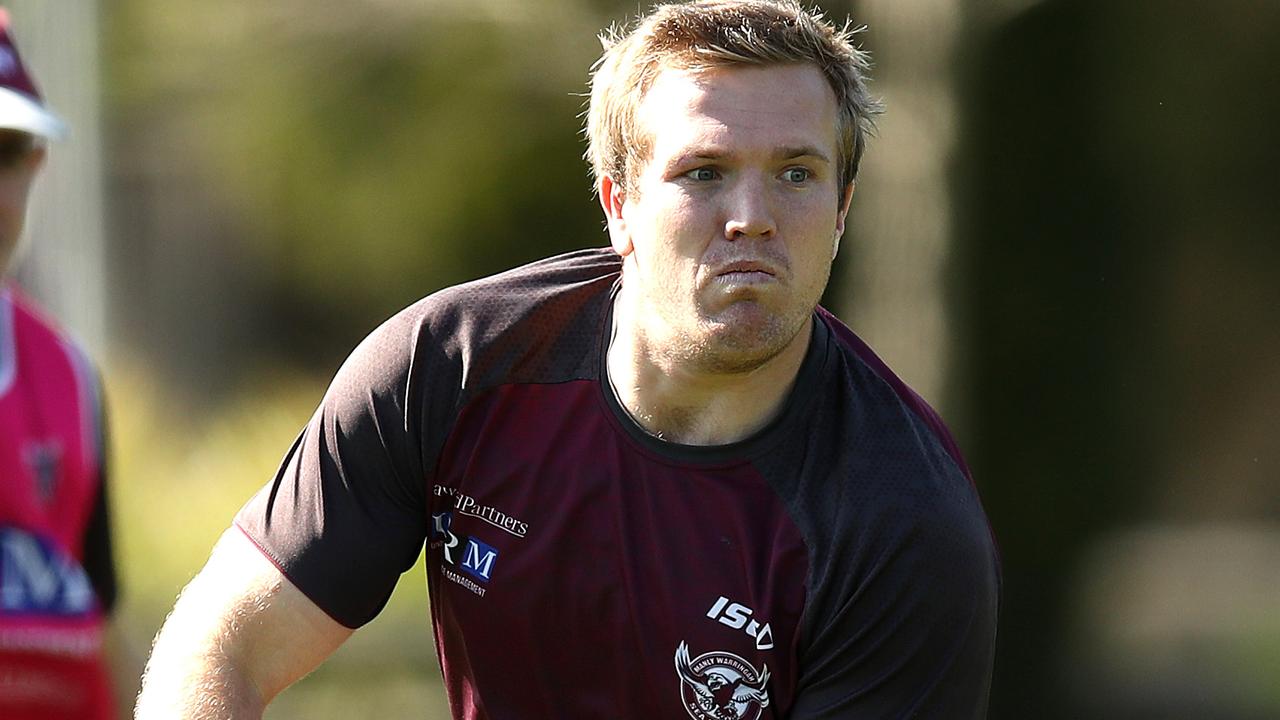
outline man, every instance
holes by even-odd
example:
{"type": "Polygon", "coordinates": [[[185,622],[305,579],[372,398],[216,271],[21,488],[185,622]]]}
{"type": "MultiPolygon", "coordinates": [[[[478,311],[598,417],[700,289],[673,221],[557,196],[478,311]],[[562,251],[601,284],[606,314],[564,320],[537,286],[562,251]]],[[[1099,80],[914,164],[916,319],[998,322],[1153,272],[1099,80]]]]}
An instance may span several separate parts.
{"type": "Polygon", "coordinates": [[[975,718],[984,716],[995,628],[997,569],[989,530],[965,466],[940,420],[845,327],[818,305],[842,231],[873,106],[864,85],[865,58],[842,32],[787,1],[719,0],[660,7],[609,45],[594,75],[588,121],[591,158],[613,248],[570,253],[437,293],[396,315],[355,349],[272,482],[244,507],[158,636],[140,700],[140,717],[257,717],[271,697],[317,664],[378,610],[425,543],[433,628],[454,718],[975,718]]]}
{"type": "Polygon", "coordinates": [[[6,279],[23,229],[28,195],[45,157],[44,141],[64,135],[64,124],[46,108],[11,39],[7,12],[0,8],[0,718],[11,720],[104,719],[114,717],[114,705],[101,647],[105,621],[116,596],[108,523],[100,399],[97,379],[84,353],[6,279]]]}

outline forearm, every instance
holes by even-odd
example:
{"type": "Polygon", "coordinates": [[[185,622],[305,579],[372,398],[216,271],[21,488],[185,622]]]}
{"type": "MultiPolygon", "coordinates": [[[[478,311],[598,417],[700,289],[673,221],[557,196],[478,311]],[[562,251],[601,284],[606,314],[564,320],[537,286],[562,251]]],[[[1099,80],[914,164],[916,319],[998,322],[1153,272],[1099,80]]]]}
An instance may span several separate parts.
{"type": "Polygon", "coordinates": [[[264,706],[242,674],[213,658],[185,658],[174,665],[160,665],[167,660],[155,661],[148,666],[135,712],[137,720],[158,720],[170,718],[185,720],[257,720],[263,716],[264,706]]]}
{"type": "Polygon", "coordinates": [[[238,529],[226,531],[205,567],[182,593],[155,642],[144,676],[135,717],[139,720],[224,720],[261,717],[266,705],[280,692],[316,667],[351,634],[351,630],[338,624],[312,603],[277,570],[238,529]]]}
{"type": "Polygon", "coordinates": [[[137,720],[236,720],[261,718],[265,707],[265,701],[237,654],[233,630],[236,623],[222,623],[211,627],[207,619],[218,616],[221,608],[213,607],[213,598],[207,593],[209,582],[201,574],[185,589],[156,639],[144,675],[135,713],[137,720]]]}

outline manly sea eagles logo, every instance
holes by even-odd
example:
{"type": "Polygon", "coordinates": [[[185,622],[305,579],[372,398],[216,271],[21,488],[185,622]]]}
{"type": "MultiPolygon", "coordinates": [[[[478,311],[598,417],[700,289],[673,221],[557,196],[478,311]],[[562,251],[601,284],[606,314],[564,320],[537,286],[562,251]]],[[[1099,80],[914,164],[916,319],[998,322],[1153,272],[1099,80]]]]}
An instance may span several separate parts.
{"type": "Polygon", "coordinates": [[[691,660],[687,644],[682,641],[675,652],[675,665],[681,681],[681,697],[688,714],[695,720],[758,720],[764,708],[770,704],[766,688],[769,678],[767,665],[759,672],[749,663],[737,655],[719,651],[707,653],[691,660]]]}

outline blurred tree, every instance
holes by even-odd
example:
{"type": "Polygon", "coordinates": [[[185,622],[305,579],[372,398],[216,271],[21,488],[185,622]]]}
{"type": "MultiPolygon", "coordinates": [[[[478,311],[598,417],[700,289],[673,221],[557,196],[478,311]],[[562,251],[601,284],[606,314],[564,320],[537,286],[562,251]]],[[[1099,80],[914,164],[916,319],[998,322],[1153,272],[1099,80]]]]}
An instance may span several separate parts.
{"type": "Polygon", "coordinates": [[[1280,233],[1275,196],[1280,145],[1274,132],[1280,20],[1276,5],[1238,0],[1212,6],[1178,0],[1152,5],[1061,0],[1036,4],[972,47],[967,66],[965,143],[956,168],[970,418],[967,445],[1005,558],[1005,592],[992,718],[1234,718],[1229,705],[1206,706],[1202,686],[1164,697],[1143,697],[1138,689],[1106,697],[1096,686],[1073,698],[1065,681],[1072,643],[1065,625],[1085,550],[1106,530],[1144,518],[1179,519],[1276,517],[1277,363],[1280,351],[1280,264],[1274,240],[1280,233]]]}
{"type": "Polygon", "coordinates": [[[571,2],[548,3],[536,12],[494,4],[384,2],[348,5],[318,13],[310,3],[205,3],[130,0],[112,17],[112,107],[120,140],[117,218],[123,238],[120,264],[145,279],[124,296],[139,335],[163,338],[161,347],[191,374],[210,379],[237,375],[236,365],[274,355],[326,371],[375,323],[432,290],[560,251],[605,242],[583,160],[578,120],[588,67],[599,50],[593,37],[600,21],[571,2]]]}
{"type": "Polygon", "coordinates": [[[960,221],[965,242],[963,276],[969,289],[968,326],[972,419],[968,449],[986,490],[984,498],[1002,548],[1005,574],[997,675],[992,704],[992,718],[1075,718],[1056,679],[1056,650],[1067,646],[1063,628],[1070,579],[1083,542],[1116,520],[1132,514],[1140,482],[1151,473],[1145,434],[1124,412],[1135,402],[1131,371],[1121,361],[1140,340],[1142,268],[1116,183],[1122,160],[1101,153],[1104,61],[1095,51],[1105,10],[1079,3],[1042,4],[1000,29],[975,64],[967,97],[970,143],[959,163],[960,221]]]}

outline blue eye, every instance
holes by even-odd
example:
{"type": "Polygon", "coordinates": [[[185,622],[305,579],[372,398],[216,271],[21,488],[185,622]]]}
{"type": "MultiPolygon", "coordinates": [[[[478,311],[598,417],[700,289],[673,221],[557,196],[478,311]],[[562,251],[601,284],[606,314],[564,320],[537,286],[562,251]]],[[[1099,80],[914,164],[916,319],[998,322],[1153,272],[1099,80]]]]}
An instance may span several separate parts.
{"type": "Polygon", "coordinates": [[[802,183],[810,179],[811,173],[807,168],[791,168],[784,171],[783,177],[787,181],[793,183],[802,183]]]}
{"type": "Polygon", "coordinates": [[[716,179],[718,175],[714,169],[709,167],[700,167],[685,173],[685,176],[692,180],[703,182],[711,181],[716,179]]]}

